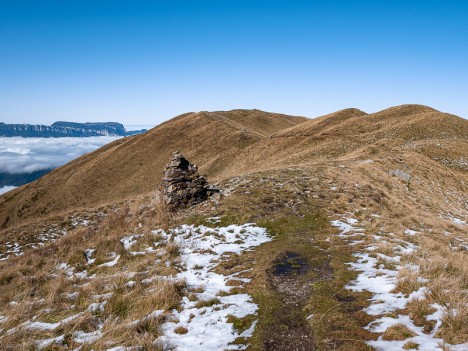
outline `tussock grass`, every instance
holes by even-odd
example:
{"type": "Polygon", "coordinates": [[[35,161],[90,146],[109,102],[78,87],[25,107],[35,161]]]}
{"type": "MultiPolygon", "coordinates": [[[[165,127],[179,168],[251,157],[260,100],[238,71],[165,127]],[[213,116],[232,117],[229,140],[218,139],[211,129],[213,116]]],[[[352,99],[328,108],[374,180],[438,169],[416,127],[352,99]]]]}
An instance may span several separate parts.
{"type": "MultiPolygon", "coordinates": [[[[47,310],[60,309],[64,316],[85,311],[79,319],[47,336],[64,332],[71,346],[73,331],[96,331],[96,319],[104,318],[103,338],[85,347],[82,351],[106,349],[115,345],[142,345],[149,350],[160,348],[152,343],[162,320],[146,321],[142,319],[152,310],[177,308],[181,296],[188,292],[183,282],[144,280],[159,275],[175,274],[179,248],[171,243],[165,247],[162,240],[151,235],[148,228],[166,227],[195,213],[194,222],[211,211],[209,203],[194,211],[168,215],[154,190],[161,177],[153,170],[162,169],[174,147],[167,139],[180,134],[180,128],[190,126],[190,136],[181,141],[190,151],[186,156],[206,169],[210,176],[226,179],[225,186],[232,194],[226,202],[215,209],[214,215],[222,215],[222,224],[253,222],[266,227],[276,237],[275,241],[242,256],[239,262],[231,258],[219,268],[227,272],[254,261],[253,271],[245,274],[253,280],[245,289],[260,306],[259,323],[251,344],[258,349],[272,338],[279,342],[285,329],[309,315],[314,316],[303,325],[312,330],[317,348],[335,350],[362,350],[366,347],[363,341],[378,337],[363,329],[372,319],[361,310],[368,305],[368,295],[349,292],[343,287],[357,275],[347,269],[346,263],[354,259],[352,254],[372,242],[371,234],[389,233],[388,238],[402,239],[418,244],[418,251],[403,258],[404,262],[420,265],[420,276],[429,279],[427,300],[411,302],[406,310],[418,324],[426,326],[423,319],[433,312],[429,304],[436,303],[461,312],[444,314],[439,336],[450,342],[467,342],[467,322],[459,317],[465,314],[468,274],[466,252],[453,249],[454,237],[468,240],[466,233],[447,219],[447,214],[461,213],[466,201],[466,174],[445,166],[446,161],[430,158],[466,154],[466,124],[458,119],[420,106],[405,106],[368,116],[358,111],[344,111],[271,136],[287,125],[293,127],[296,119],[283,116],[278,126],[265,113],[238,111],[228,114],[199,113],[183,116],[142,137],[123,140],[85,157],[70,166],[65,167],[8,202],[1,202],[0,224],[8,227],[28,216],[49,216],[38,212],[49,205],[52,212],[104,202],[121,201],[117,206],[107,206],[105,219],[97,226],[74,230],[54,243],[0,263],[0,314],[10,318],[1,328],[10,329],[35,316],[57,320],[63,315],[47,310]],[[287,249],[300,252],[314,269],[310,273],[310,292],[314,295],[303,304],[285,306],[295,297],[277,293],[271,274],[272,262],[287,249]],[[329,215],[353,213],[367,230],[364,244],[350,247],[334,236],[328,224],[329,215]],[[148,256],[133,256],[124,251],[119,239],[124,235],[137,232],[143,233],[140,250],[157,240],[165,251],[158,262],[148,256]],[[88,275],[97,274],[93,279],[70,278],[65,271],[56,267],[66,262],[78,272],[88,270],[88,275]],[[400,168],[411,175],[411,182],[403,182],[387,172],[400,168]],[[266,117],[270,139],[249,116],[266,117]],[[95,247],[95,264],[87,265],[82,250],[95,247]],[[110,251],[122,256],[115,267],[97,267],[110,260],[110,251]],[[109,300],[103,311],[86,311],[88,304],[109,300]],[[411,238],[403,234],[406,228],[416,229],[422,234],[411,238]],[[129,201],[121,200],[142,193],[149,195],[129,201]],[[80,292],[76,299],[68,300],[67,294],[80,292]],[[194,139],[199,141],[194,149],[189,149],[194,139]],[[40,199],[37,195],[40,188],[46,191],[40,199]],[[146,326],[131,325],[137,319],[146,326]],[[206,139],[206,135],[216,135],[216,140],[206,139]],[[109,174],[115,175],[115,182],[109,182],[109,174]],[[125,286],[129,280],[135,281],[133,287],[125,286]],[[435,136],[440,147],[433,146],[435,136]],[[116,191],[115,183],[124,184],[116,191]],[[112,297],[95,297],[111,293],[112,297]]],[[[407,294],[419,286],[417,276],[403,269],[397,289],[407,294]]],[[[31,347],[29,336],[20,331],[1,340],[17,349],[31,347]]],[[[394,248],[383,245],[377,252],[390,253],[394,248]]],[[[396,330],[393,337],[399,337],[406,331],[396,330]]]]}
{"type": "MultiPolygon", "coordinates": [[[[4,332],[0,334],[1,343],[12,350],[25,349],[34,349],[33,340],[49,338],[64,335],[70,348],[80,346],[72,340],[74,333],[78,331],[88,333],[97,331],[103,322],[102,338],[88,346],[97,350],[108,348],[108,344],[114,342],[129,346],[141,345],[149,350],[162,350],[162,346],[153,343],[160,334],[160,328],[165,316],[147,318],[148,314],[157,310],[169,311],[178,307],[182,297],[186,292],[186,282],[166,279],[153,279],[142,285],[143,279],[175,272],[163,262],[155,264],[155,255],[132,256],[125,251],[120,241],[123,236],[138,232],[140,222],[145,219],[146,214],[139,210],[140,206],[133,204],[111,211],[99,226],[78,229],[42,248],[26,251],[24,255],[0,263],[0,314],[9,318],[2,326],[4,332]],[[55,323],[80,313],[79,317],[50,331],[29,332],[20,328],[8,335],[5,332],[35,318],[38,322],[55,323]],[[111,261],[110,251],[122,256],[114,267],[99,267],[100,264],[111,261]],[[90,248],[96,249],[93,256],[95,263],[87,264],[83,251],[90,248]],[[86,270],[91,278],[78,278],[75,274],[86,270]],[[87,308],[95,303],[94,311],[87,308]],[[133,286],[126,285],[133,278],[133,286]],[[126,277],[128,271],[132,276],[126,277]]],[[[180,249],[173,243],[169,243],[165,257],[171,260],[176,260],[180,249]]],[[[165,245],[160,244],[161,250],[166,251],[165,245]]],[[[144,241],[152,245],[153,240],[144,241]]],[[[52,348],[63,349],[57,345],[52,348]]]]}
{"type": "Polygon", "coordinates": [[[450,306],[451,308],[444,314],[442,319],[443,323],[438,333],[439,336],[443,336],[444,340],[449,343],[454,344],[458,344],[465,343],[468,337],[468,324],[467,320],[468,312],[468,305],[464,303],[457,302],[456,304],[450,306]]]}
{"type": "Polygon", "coordinates": [[[258,318],[254,315],[248,315],[243,318],[239,318],[235,316],[231,315],[227,315],[228,321],[228,323],[232,323],[235,330],[240,334],[246,330],[251,327],[252,323],[258,318]]]}
{"type": "Polygon", "coordinates": [[[398,273],[398,278],[397,285],[395,290],[403,293],[408,296],[408,295],[425,285],[420,281],[420,273],[411,269],[405,267],[400,269],[398,273]]]}
{"type": "Polygon", "coordinates": [[[187,334],[188,330],[187,328],[180,326],[174,329],[174,331],[175,333],[183,335],[183,334],[187,334]]]}
{"type": "Polygon", "coordinates": [[[405,340],[412,337],[416,336],[417,335],[405,326],[405,325],[401,324],[397,324],[393,326],[388,328],[384,333],[382,337],[383,340],[405,340]]]}
{"type": "Polygon", "coordinates": [[[204,300],[199,300],[195,305],[196,308],[210,307],[212,306],[220,303],[220,300],[217,298],[212,298],[214,299],[204,300]]]}
{"type": "Polygon", "coordinates": [[[416,343],[411,341],[406,342],[403,346],[403,349],[406,350],[418,350],[419,348],[419,344],[416,343]]]}
{"type": "Polygon", "coordinates": [[[431,306],[431,302],[427,299],[412,299],[408,304],[405,311],[410,317],[413,321],[416,326],[423,327],[425,332],[428,333],[432,331],[435,325],[435,320],[428,321],[426,317],[437,311],[431,306]]]}
{"type": "MultiPolygon", "coordinates": [[[[408,255],[400,255],[402,266],[409,264],[419,266],[419,271],[415,271],[411,268],[404,268],[399,271],[396,292],[401,292],[407,295],[423,286],[427,288],[426,299],[411,301],[403,312],[409,314],[415,324],[423,327],[426,332],[432,331],[436,322],[425,319],[435,311],[430,304],[438,304],[444,307],[448,312],[442,316],[442,325],[437,336],[450,343],[459,343],[468,342],[468,320],[448,311],[460,309],[466,316],[465,308],[468,304],[468,296],[466,292],[468,285],[468,261],[460,243],[468,240],[468,232],[445,217],[449,213],[458,213],[462,216],[467,191],[466,187],[467,181],[466,174],[456,173],[425,158],[419,159],[410,153],[405,153],[392,160],[392,153],[387,153],[385,159],[374,159],[374,162],[357,165],[352,162],[348,163],[349,173],[338,172],[333,167],[328,174],[332,184],[339,184],[342,191],[338,199],[334,200],[331,211],[335,213],[358,212],[367,233],[378,233],[381,237],[385,232],[394,234],[386,236],[385,240],[397,244],[399,240],[415,244],[418,250],[408,255]],[[395,169],[402,169],[411,176],[411,184],[405,184],[390,177],[386,172],[395,169]],[[419,233],[412,236],[404,233],[405,229],[414,229],[419,233]],[[357,208],[357,204],[366,203],[367,212],[357,208]],[[362,217],[362,212],[366,212],[367,216],[362,217]],[[379,217],[373,216],[375,212],[379,217]]],[[[380,245],[377,240],[371,244],[377,246],[375,251],[392,256],[393,245],[380,245]]],[[[379,258],[378,263],[389,269],[398,269],[394,263],[379,258]]],[[[363,245],[370,245],[368,239],[363,245]]]]}
{"type": "Polygon", "coordinates": [[[169,227],[171,223],[173,216],[170,211],[168,211],[167,207],[164,201],[164,197],[163,197],[161,192],[157,191],[155,195],[155,202],[154,211],[155,215],[158,220],[158,225],[166,231],[169,227]]]}

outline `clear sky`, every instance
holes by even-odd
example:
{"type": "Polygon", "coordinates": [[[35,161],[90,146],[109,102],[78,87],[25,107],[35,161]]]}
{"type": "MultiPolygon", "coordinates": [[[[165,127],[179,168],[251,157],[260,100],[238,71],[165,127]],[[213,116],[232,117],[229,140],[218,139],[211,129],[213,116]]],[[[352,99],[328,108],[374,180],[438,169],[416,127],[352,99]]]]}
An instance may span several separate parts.
{"type": "Polygon", "coordinates": [[[235,0],[95,1],[81,0],[42,1],[0,0],[0,121],[11,123],[49,123],[59,120],[82,121],[117,121],[128,124],[156,124],[182,113],[190,111],[253,108],[312,117],[349,107],[355,107],[371,112],[404,103],[419,103],[468,118],[468,0],[367,0],[277,1],[235,0]]]}

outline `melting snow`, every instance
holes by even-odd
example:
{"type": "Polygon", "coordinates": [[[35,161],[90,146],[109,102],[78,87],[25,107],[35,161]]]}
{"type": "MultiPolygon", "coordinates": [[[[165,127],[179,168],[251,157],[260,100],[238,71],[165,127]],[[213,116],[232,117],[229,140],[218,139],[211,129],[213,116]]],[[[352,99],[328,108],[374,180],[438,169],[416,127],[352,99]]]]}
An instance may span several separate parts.
{"type": "Polygon", "coordinates": [[[52,331],[56,329],[60,326],[66,324],[79,317],[83,314],[82,313],[78,313],[78,314],[68,317],[60,321],[55,323],[35,322],[29,322],[25,323],[23,327],[28,330],[32,331],[45,330],[52,331]]]}
{"type": "Polygon", "coordinates": [[[465,225],[467,224],[466,221],[461,220],[460,218],[453,217],[451,218],[454,223],[461,226],[461,225],[465,225]]]}
{"type": "Polygon", "coordinates": [[[120,255],[118,255],[114,252],[113,251],[110,255],[113,260],[99,265],[99,267],[111,267],[115,266],[118,262],[120,258],[120,255]]]}
{"type": "Polygon", "coordinates": [[[124,247],[125,250],[129,250],[137,241],[136,239],[141,237],[144,236],[140,234],[138,235],[132,235],[124,237],[120,240],[120,241],[124,247]]]}
{"type": "Polygon", "coordinates": [[[96,312],[98,311],[103,312],[104,310],[105,304],[106,306],[107,301],[103,301],[105,302],[97,303],[92,303],[88,306],[88,310],[91,312],[96,312]]]}
{"type": "Polygon", "coordinates": [[[136,285],[136,281],[130,280],[132,281],[128,281],[126,284],[126,287],[131,288],[132,288],[136,285]]]}
{"type": "MultiPolygon", "coordinates": [[[[398,324],[402,324],[417,335],[402,341],[393,341],[383,340],[381,335],[376,341],[369,341],[368,344],[374,347],[378,350],[385,351],[404,350],[403,347],[406,342],[413,342],[419,345],[418,350],[423,351],[440,351],[444,350],[439,346],[443,343],[443,339],[435,337],[442,323],[442,316],[445,310],[445,308],[437,304],[430,305],[437,310],[433,313],[425,318],[429,321],[435,321],[436,324],[432,331],[428,335],[424,332],[423,327],[416,326],[409,316],[399,314],[397,318],[382,317],[371,323],[365,328],[371,331],[378,333],[382,333],[389,328],[398,324]]],[[[445,345],[449,346],[450,351],[464,351],[468,350],[468,343],[464,344],[454,345],[445,345]]]]}
{"type": "Polygon", "coordinates": [[[211,217],[206,219],[207,222],[214,224],[220,223],[221,221],[221,217],[219,216],[215,216],[217,217],[211,217]]]}
{"type": "MultiPolygon", "coordinates": [[[[256,315],[258,307],[252,300],[251,296],[245,293],[229,294],[232,288],[227,282],[234,280],[244,284],[251,281],[243,276],[249,269],[228,275],[214,272],[219,263],[229,256],[243,253],[271,240],[266,230],[251,223],[242,225],[232,225],[224,227],[211,228],[204,226],[194,226],[184,225],[166,232],[158,230],[152,232],[162,238],[161,243],[173,241],[180,247],[180,262],[177,266],[179,273],[174,277],[165,277],[159,276],[148,278],[142,281],[157,279],[184,280],[195,296],[197,301],[184,297],[181,302],[180,309],[171,311],[171,315],[166,318],[162,328],[163,335],[158,341],[168,345],[173,345],[177,351],[245,350],[249,345],[233,343],[239,338],[251,338],[258,321],[253,321],[247,329],[241,332],[235,329],[233,323],[227,322],[230,317],[242,318],[256,315]],[[187,333],[178,335],[175,331],[178,327],[187,329],[187,333]]],[[[8,331],[8,336],[20,328],[29,331],[60,331],[62,326],[83,315],[84,311],[54,323],[41,322],[33,318],[8,331]]],[[[73,340],[80,344],[92,343],[103,336],[102,325],[100,323],[98,330],[89,332],[75,330],[72,335],[73,340]]],[[[112,293],[98,295],[90,295],[96,302],[89,304],[87,311],[93,313],[105,311],[107,299],[111,297],[112,293]]],[[[64,262],[57,266],[58,270],[64,272],[68,278],[87,277],[87,271],[75,272],[75,268],[64,262]]],[[[64,335],[59,335],[52,338],[35,341],[37,349],[44,349],[64,342],[64,335]]],[[[126,250],[130,249],[142,235],[130,235],[122,238],[121,242],[126,250]]],[[[110,255],[111,261],[99,265],[99,267],[112,267],[118,263],[120,256],[113,251],[110,255]]],[[[86,249],[84,253],[87,263],[91,264],[95,262],[95,249],[86,249]]],[[[146,254],[154,252],[158,255],[164,253],[164,249],[150,247],[134,254],[146,254]]],[[[137,323],[142,320],[168,314],[161,310],[156,310],[142,319],[134,321],[130,324],[137,323]]],[[[68,298],[78,298],[78,292],[62,294],[68,298]]],[[[115,351],[137,349],[118,346],[110,349],[115,351]]],[[[209,221],[214,224],[220,222],[220,217],[214,217],[209,221]]],[[[135,286],[136,281],[132,280],[126,283],[129,288],[135,286]]],[[[6,317],[0,315],[0,324],[7,321],[6,317]]]]}
{"type": "Polygon", "coordinates": [[[87,264],[93,264],[95,262],[95,258],[92,258],[93,255],[96,250],[94,249],[86,249],[84,252],[85,257],[87,262],[87,264]]]}
{"type": "Polygon", "coordinates": [[[64,340],[65,336],[64,335],[60,335],[60,336],[53,338],[46,339],[40,340],[35,341],[36,347],[39,350],[45,349],[55,343],[56,344],[62,344],[64,340]]]}
{"type": "Polygon", "coordinates": [[[99,339],[102,335],[102,334],[101,330],[95,330],[97,331],[87,333],[83,331],[77,331],[73,334],[73,338],[75,342],[83,344],[84,343],[90,343],[95,341],[99,339]]]}
{"type": "Polygon", "coordinates": [[[217,296],[221,292],[229,292],[231,287],[226,284],[231,279],[247,281],[247,279],[236,277],[239,273],[227,276],[212,271],[217,265],[222,255],[229,253],[240,253],[271,240],[265,229],[250,224],[232,225],[226,227],[210,228],[203,226],[192,226],[184,225],[168,233],[157,232],[167,238],[174,236],[174,240],[183,248],[181,255],[183,269],[175,278],[186,280],[188,286],[195,288],[203,287],[204,291],[196,294],[199,301],[212,301],[211,306],[197,307],[197,301],[190,301],[187,297],[183,298],[180,312],[176,310],[172,311],[173,315],[177,321],[166,322],[163,327],[164,335],[161,340],[176,346],[177,350],[203,351],[214,350],[244,350],[248,345],[230,345],[239,337],[250,337],[254,331],[255,323],[242,333],[238,333],[228,321],[229,314],[238,318],[243,318],[249,315],[256,314],[258,307],[247,294],[237,294],[225,296],[217,296]],[[186,334],[177,334],[174,330],[179,326],[188,329],[186,334]]]}
{"type": "MultiPolygon", "coordinates": [[[[396,270],[388,269],[375,258],[368,253],[359,252],[354,255],[358,261],[349,263],[351,269],[360,272],[356,279],[347,285],[346,288],[356,292],[368,291],[372,293],[371,304],[363,310],[369,315],[380,316],[405,308],[408,302],[415,299],[424,299],[428,288],[422,287],[412,293],[407,297],[400,292],[392,292],[396,287],[398,271],[403,266],[397,265],[396,270]]],[[[384,333],[388,328],[401,323],[417,335],[402,341],[395,341],[383,340],[381,335],[376,341],[367,341],[367,344],[381,351],[389,351],[404,350],[403,346],[410,341],[419,345],[418,350],[423,351],[443,351],[439,345],[444,341],[435,336],[442,323],[442,316],[446,309],[440,305],[432,304],[436,311],[431,315],[427,316],[427,320],[437,321],[432,333],[426,334],[422,327],[416,327],[408,315],[400,315],[396,318],[384,316],[373,321],[365,328],[374,333],[384,333]]],[[[345,222],[338,220],[332,221],[331,224],[339,228],[341,232],[338,236],[345,238],[353,237],[355,232],[361,233],[364,229],[353,226],[359,222],[354,219],[345,219],[345,222]]],[[[402,255],[414,252],[418,248],[413,244],[396,239],[400,244],[394,245],[395,253],[402,255]]],[[[378,258],[395,263],[399,263],[401,257],[397,255],[392,257],[377,252],[378,258]]],[[[449,345],[451,351],[468,351],[468,344],[461,345],[449,345]]],[[[406,229],[405,234],[412,236],[416,234],[414,230],[406,229]]],[[[372,245],[367,247],[367,251],[375,251],[376,247],[372,245]]],[[[415,265],[406,265],[416,271],[420,268],[415,265]]],[[[419,281],[423,284],[426,280],[421,277],[419,281]]],[[[374,236],[375,241],[382,238],[374,236]]]]}

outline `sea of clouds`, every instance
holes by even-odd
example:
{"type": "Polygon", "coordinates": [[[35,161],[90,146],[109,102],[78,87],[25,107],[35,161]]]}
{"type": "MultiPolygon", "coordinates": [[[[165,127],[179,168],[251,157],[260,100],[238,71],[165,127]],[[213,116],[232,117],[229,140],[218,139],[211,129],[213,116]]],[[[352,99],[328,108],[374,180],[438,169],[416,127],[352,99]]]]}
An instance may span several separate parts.
{"type": "Polygon", "coordinates": [[[118,139],[121,137],[111,137],[103,136],[101,137],[71,138],[72,137],[56,138],[33,138],[11,137],[0,137],[0,172],[4,172],[12,174],[28,173],[41,170],[45,170],[55,168],[64,164],[84,154],[95,150],[110,142],[118,139]]]}
{"type": "Polygon", "coordinates": [[[4,187],[0,187],[0,195],[1,195],[5,193],[16,188],[15,186],[2,186],[4,187]]]}

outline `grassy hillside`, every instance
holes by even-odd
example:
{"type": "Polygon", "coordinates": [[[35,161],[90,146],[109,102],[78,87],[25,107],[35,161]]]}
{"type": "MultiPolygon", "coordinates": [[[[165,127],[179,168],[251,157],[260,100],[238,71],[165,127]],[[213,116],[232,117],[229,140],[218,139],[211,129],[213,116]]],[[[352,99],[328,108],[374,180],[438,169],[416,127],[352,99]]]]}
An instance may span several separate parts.
{"type": "Polygon", "coordinates": [[[468,210],[468,121],[419,105],[403,105],[369,115],[352,108],[311,120],[257,111],[203,112],[181,115],[140,136],[123,139],[76,160],[33,183],[0,197],[4,228],[0,233],[0,343],[8,350],[120,350],[125,347],[142,350],[203,350],[246,349],[251,351],[296,350],[420,350],[459,351],[468,348],[467,296],[468,210]],[[167,212],[157,190],[164,165],[174,150],[180,150],[222,189],[223,197],[174,213],[167,212]]]}
{"type": "Polygon", "coordinates": [[[220,176],[230,160],[251,145],[266,137],[271,133],[304,122],[305,118],[288,116],[257,111],[236,110],[228,112],[205,112],[184,114],[164,123],[144,134],[118,140],[96,151],[83,156],[72,162],[51,172],[44,177],[13,192],[0,198],[0,227],[5,227],[18,222],[72,209],[96,206],[125,199],[132,196],[144,194],[154,190],[159,184],[164,166],[174,150],[181,150],[193,162],[201,166],[201,171],[212,177],[220,176]]]}

